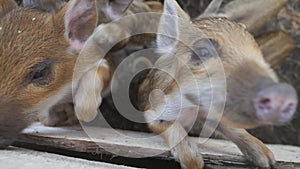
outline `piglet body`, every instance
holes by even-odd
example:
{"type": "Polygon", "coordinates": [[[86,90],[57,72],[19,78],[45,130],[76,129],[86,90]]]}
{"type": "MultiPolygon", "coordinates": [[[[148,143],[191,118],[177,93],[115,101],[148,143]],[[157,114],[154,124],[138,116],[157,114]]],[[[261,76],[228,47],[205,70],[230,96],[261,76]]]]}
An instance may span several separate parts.
{"type": "Polygon", "coordinates": [[[298,102],[298,98],[295,90],[291,85],[279,82],[275,73],[265,61],[259,48],[253,37],[248,33],[244,25],[233,22],[225,18],[217,17],[205,17],[190,23],[190,19],[174,0],[166,0],[164,6],[164,12],[161,18],[158,30],[157,41],[158,51],[161,55],[155,64],[155,69],[150,70],[142,81],[139,88],[138,97],[139,107],[143,111],[149,127],[152,131],[162,136],[170,147],[174,156],[180,163],[182,167],[188,169],[203,168],[204,162],[195,143],[191,142],[187,136],[187,121],[191,127],[195,121],[203,123],[205,127],[215,130],[236,144],[248,160],[256,166],[263,168],[269,168],[274,166],[276,161],[271,151],[260,141],[248,133],[245,129],[267,124],[278,125],[289,121],[295,112],[298,102]]]}

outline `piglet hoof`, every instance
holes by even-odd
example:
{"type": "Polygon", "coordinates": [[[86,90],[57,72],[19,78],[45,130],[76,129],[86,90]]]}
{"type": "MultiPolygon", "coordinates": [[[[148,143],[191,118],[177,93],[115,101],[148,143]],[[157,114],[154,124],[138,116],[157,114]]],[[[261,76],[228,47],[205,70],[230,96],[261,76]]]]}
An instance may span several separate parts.
{"type": "Polygon", "coordinates": [[[63,103],[65,104],[60,104],[53,107],[49,113],[45,116],[41,116],[40,119],[41,123],[46,126],[68,126],[78,124],[78,120],[75,115],[74,108],[73,104],[69,103],[63,103]]]}
{"type": "Polygon", "coordinates": [[[186,165],[186,169],[203,169],[204,167],[204,163],[202,155],[198,152],[198,147],[196,152],[195,150],[195,153],[193,157],[189,159],[187,164],[186,165]]]}
{"type": "Polygon", "coordinates": [[[204,161],[202,156],[199,151],[199,148],[193,143],[189,141],[187,141],[188,145],[187,143],[188,147],[186,148],[176,146],[172,151],[173,156],[179,161],[180,161],[181,167],[181,168],[186,169],[203,169],[204,167],[204,161]],[[185,151],[184,153],[182,152],[185,151]]]}
{"type": "Polygon", "coordinates": [[[275,168],[276,164],[276,161],[274,156],[272,152],[264,145],[259,145],[261,146],[256,149],[253,149],[252,152],[250,151],[246,153],[245,154],[247,159],[253,163],[256,166],[261,169],[271,169],[275,168]]]}
{"type": "Polygon", "coordinates": [[[204,162],[201,156],[199,157],[190,157],[192,158],[187,157],[182,161],[181,162],[181,167],[184,169],[203,169],[204,167],[204,162]]]}
{"type": "Polygon", "coordinates": [[[195,160],[189,161],[191,162],[186,165],[187,166],[182,166],[182,168],[189,169],[203,169],[204,167],[204,162],[201,160],[193,159],[195,160]]]}
{"type": "MultiPolygon", "coordinates": [[[[84,104],[79,104],[75,105],[75,110],[77,117],[80,121],[89,122],[90,122],[95,119],[98,113],[98,101],[97,103],[92,103],[92,101],[88,103],[87,102],[84,104]]],[[[102,99],[100,98],[99,98],[98,99],[101,99],[100,102],[99,100],[100,104],[102,99]]]]}
{"type": "Polygon", "coordinates": [[[65,105],[64,108],[63,112],[66,114],[66,118],[65,121],[63,121],[59,123],[58,124],[58,125],[63,126],[69,126],[74,125],[79,123],[79,122],[75,114],[74,107],[74,105],[72,104],[67,104],[69,105],[65,105]]]}

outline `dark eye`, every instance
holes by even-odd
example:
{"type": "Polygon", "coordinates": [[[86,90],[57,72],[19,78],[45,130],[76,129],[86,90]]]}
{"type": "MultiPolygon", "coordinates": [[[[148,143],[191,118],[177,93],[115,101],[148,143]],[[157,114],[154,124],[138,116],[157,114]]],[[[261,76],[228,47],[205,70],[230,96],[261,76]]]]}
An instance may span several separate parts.
{"type": "Polygon", "coordinates": [[[204,48],[197,49],[199,50],[197,51],[192,52],[191,59],[194,60],[201,60],[201,58],[205,57],[209,57],[210,55],[210,53],[208,49],[204,47],[204,48]]]}
{"type": "Polygon", "coordinates": [[[199,51],[200,57],[206,57],[210,55],[210,53],[208,49],[204,47],[202,48],[200,48],[199,51]]]}
{"type": "Polygon", "coordinates": [[[45,78],[47,75],[48,77],[48,75],[50,72],[50,68],[49,67],[45,67],[45,68],[35,73],[33,77],[33,80],[39,80],[45,78]]]}
{"type": "Polygon", "coordinates": [[[44,61],[44,62],[39,63],[33,66],[30,73],[29,74],[29,79],[30,83],[32,83],[38,85],[48,85],[52,80],[53,76],[52,67],[52,63],[48,61],[44,61]]]}
{"type": "Polygon", "coordinates": [[[191,58],[192,60],[196,60],[207,59],[209,57],[211,57],[217,54],[215,51],[216,51],[219,46],[217,42],[211,39],[202,39],[194,44],[194,49],[192,53],[191,58]]]}

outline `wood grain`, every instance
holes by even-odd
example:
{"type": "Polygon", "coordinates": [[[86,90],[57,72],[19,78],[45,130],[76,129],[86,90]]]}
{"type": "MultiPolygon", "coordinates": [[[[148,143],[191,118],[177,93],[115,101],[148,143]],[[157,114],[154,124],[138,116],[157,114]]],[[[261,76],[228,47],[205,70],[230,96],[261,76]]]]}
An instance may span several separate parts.
{"type": "Polygon", "coordinates": [[[39,169],[43,168],[45,169],[49,168],[54,169],[64,169],[68,168],[85,169],[138,169],[136,168],[128,167],[121,165],[114,165],[106,163],[89,161],[87,160],[80,159],[49,153],[35,151],[13,147],[11,147],[7,150],[0,150],[0,169],[16,169],[20,168],[25,169],[39,169]]]}
{"type": "MultiPolygon", "coordinates": [[[[40,123],[35,123],[23,132],[18,141],[21,143],[28,143],[51,148],[56,148],[80,152],[99,154],[111,154],[116,156],[120,155],[128,157],[147,157],[165,159],[172,159],[169,149],[162,139],[153,134],[129,131],[104,128],[88,127],[84,127],[85,131],[88,131],[89,136],[82,130],[80,126],[71,127],[55,128],[42,126],[40,123]]],[[[228,141],[222,140],[198,138],[192,137],[192,140],[199,143],[199,147],[207,163],[216,165],[228,165],[245,167],[250,166],[243,157],[237,147],[232,143],[228,141]]],[[[277,145],[267,145],[274,152],[276,160],[283,165],[296,165],[300,167],[300,147],[277,145]]]]}

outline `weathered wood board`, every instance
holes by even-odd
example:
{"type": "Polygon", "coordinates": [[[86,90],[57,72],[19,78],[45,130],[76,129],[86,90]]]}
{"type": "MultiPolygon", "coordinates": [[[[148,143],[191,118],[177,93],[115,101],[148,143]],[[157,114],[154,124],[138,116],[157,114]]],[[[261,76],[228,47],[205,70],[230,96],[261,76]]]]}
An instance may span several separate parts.
{"type": "Polygon", "coordinates": [[[49,153],[35,151],[13,147],[11,147],[7,150],[0,150],[0,168],[3,169],[137,169],[135,168],[129,167],[104,163],[100,162],[96,162],[75,158],[49,153]]]}
{"type": "MultiPolygon", "coordinates": [[[[39,123],[35,123],[30,127],[25,130],[18,140],[19,143],[26,143],[55,148],[79,152],[99,154],[126,154],[127,157],[141,157],[142,155],[146,156],[152,154],[157,154],[152,157],[163,159],[168,159],[172,158],[168,147],[160,137],[156,137],[153,139],[147,139],[154,135],[152,134],[129,131],[109,129],[105,128],[85,127],[86,130],[93,131],[99,134],[91,139],[81,128],[80,126],[70,127],[47,127],[43,126],[39,123]],[[120,138],[115,132],[128,136],[120,138]],[[138,138],[147,138],[142,141],[138,138]],[[113,153],[109,152],[113,149],[113,153]]],[[[237,147],[233,143],[223,140],[209,139],[199,146],[206,162],[210,164],[226,165],[230,165],[244,167],[248,167],[249,165],[243,157],[237,147]]],[[[300,147],[277,145],[267,145],[274,153],[276,160],[283,166],[288,166],[294,168],[300,167],[300,147]]],[[[203,142],[204,138],[190,138],[195,141],[203,142]]]]}

